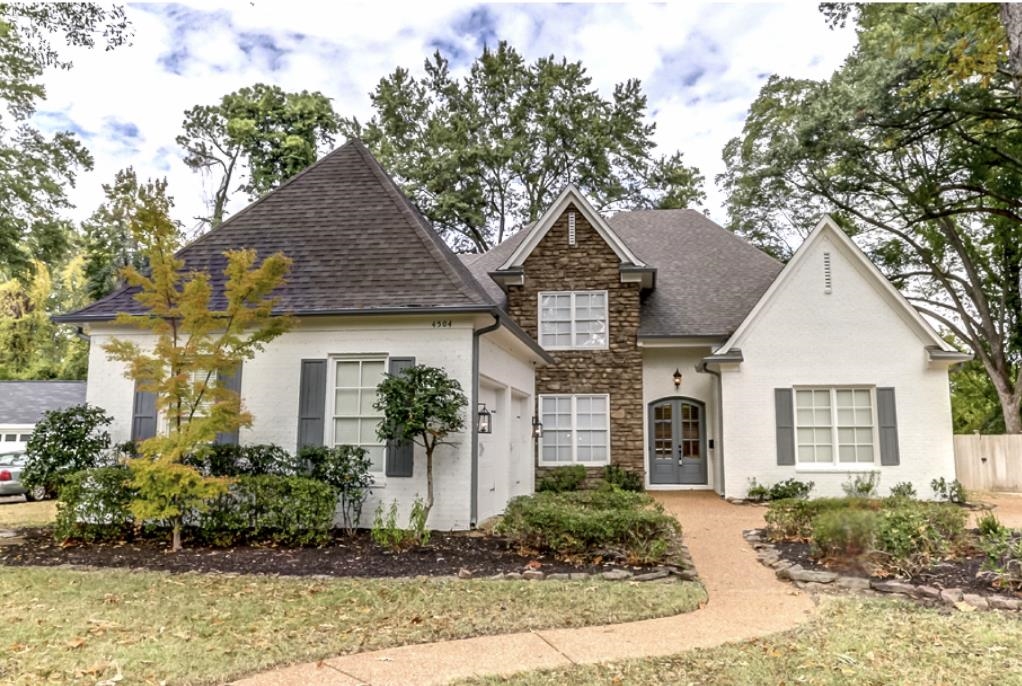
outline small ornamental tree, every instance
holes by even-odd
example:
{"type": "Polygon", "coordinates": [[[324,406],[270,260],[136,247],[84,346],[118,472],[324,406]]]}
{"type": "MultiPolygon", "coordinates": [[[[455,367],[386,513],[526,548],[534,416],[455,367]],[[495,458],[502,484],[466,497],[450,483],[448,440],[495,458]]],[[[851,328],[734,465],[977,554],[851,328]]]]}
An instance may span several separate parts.
{"type": "Polygon", "coordinates": [[[378,398],[373,407],[385,414],[377,433],[380,440],[411,441],[424,447],[426,455],[427,494],[423,520],[427,520],[434,502],[433,473],[433,456],[436,448],[449,434],[461,431],[465,424],[461,411],[468,403],[458,380],[450,378],[444,369],[420,365],[404,369],[395,375],[387,374],[377,388],[378,398]]]}
{"type": "Polygon", "coordinates": [[[292,262],[281,253],[266,257],[257,267],[254,250],[225,251],[224,286],[215,311],[212,304],[213,292],[210,275],[202,272],[183,273],[184,261],[174,254],[178,231],[168,217],[169,201],[160,194],[143,193],[132,223],[133,236],[147,257],[150,272],[145,275],[130,265],[121,272],[127,283],[140,289],[134,298],[147,312],[142,315],[119,314],[116,322],[152,332],[153,346],[144,348],[134,341],[114,338],[103,347],[110,358],[127,364],[126,375],[135,380],[140,391],[155,392],[157,413],[166,420],[167,430],[139,444],[140,457],[129,461],[138,495],[131,508],[138,518],[167,520],[172,524],[174,552],[180,549],[183,516],[190,510],[204,510],[206,501],[226,491],[227,479],[203,476],[196,468],[183,463],[184,458],[215,439],[217,433],[228,433],[252,423],[252,416],[242,409],[239,394],[220,384],[220,379],[231,375],[238,365],[288,328],[290,319],[272,314],[275,301],[269,296],[282,282],[292,262]]]}

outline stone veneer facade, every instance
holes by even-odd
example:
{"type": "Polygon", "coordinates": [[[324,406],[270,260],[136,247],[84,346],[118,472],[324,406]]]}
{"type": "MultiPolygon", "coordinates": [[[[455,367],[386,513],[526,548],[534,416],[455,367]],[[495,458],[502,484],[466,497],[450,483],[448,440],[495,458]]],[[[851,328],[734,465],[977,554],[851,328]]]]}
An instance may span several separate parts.
{"type": "MultiPolygon", "coordinates": [[[[607,290],[608,296],[608,320],[609,346],[607,350],[548,351],[557,363],[536,369],[536,394],[609,394],[610,416],[610,458],[612,463],[644,475],[645,469],[643,426],[642,356],[637,346],[640,311],[640,284],[621,282],[618,257],[577,208],[570,204],[524,262],[524,286],[508,286],[508,310],[518,323],[538,341],[538,294],[543,291],[607,290]],[[574,247],[568,243],[568,212],[575,212],[576,238],[574,247]]],[[[588,469],[590,479],[602,475],[603,467],[588,469]]],[[[549,469],[540,467],[536,454],[537,478],[549,469]]]]}

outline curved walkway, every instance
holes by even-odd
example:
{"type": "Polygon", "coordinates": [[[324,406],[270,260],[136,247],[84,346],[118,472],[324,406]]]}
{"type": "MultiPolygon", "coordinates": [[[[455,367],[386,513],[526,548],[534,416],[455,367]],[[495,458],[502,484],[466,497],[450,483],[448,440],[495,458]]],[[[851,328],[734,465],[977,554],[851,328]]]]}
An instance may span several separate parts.
{"type": "Polygon", "coordinates": [[[732,505],[705,491],[659,494],[658,498],[681,521],[687,545],[710,597],[708,604],[700,610],[675,616],[623,624],[509,634],[410,646],[351,655],[274,670],[238,681],[239,686],[270,686],[296,684],[351,686],[358,684],[441,684],[457,678],[487,674],[508,674],[521,671],[622,659],[668,655],[690,649],[749,639],[793,628],[807,619],[815,607],[809,595],[775,579],[773,571],[759,564],[751,547],[742,539],[741,530],[763,526],[762,507],[732,505]]]}

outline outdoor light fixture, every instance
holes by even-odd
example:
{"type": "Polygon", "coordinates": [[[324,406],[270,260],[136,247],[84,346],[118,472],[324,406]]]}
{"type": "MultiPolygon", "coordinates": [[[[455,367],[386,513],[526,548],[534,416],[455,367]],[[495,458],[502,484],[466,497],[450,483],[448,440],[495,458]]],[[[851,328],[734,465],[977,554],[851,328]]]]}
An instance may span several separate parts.
{"type": "Polygon", "coordinates": [[[481,409],[478,410],[478,433],[489,434],[492,432],[491,417],[491,412],[487,410],[485,403],[480,403],[481,409]]]}
{"type": "Polygon", "coordinates": [[[543,426],[537,415],[532,417],[532,435],[534,439],[542,438],[543,433],[543,426]]]}
{"type": "Polygon", "coordinates": [[[674,385],[677,391],[679,389],[683,379],[683,375],[677,367],[673,374],[673,379],[674,385]]]}

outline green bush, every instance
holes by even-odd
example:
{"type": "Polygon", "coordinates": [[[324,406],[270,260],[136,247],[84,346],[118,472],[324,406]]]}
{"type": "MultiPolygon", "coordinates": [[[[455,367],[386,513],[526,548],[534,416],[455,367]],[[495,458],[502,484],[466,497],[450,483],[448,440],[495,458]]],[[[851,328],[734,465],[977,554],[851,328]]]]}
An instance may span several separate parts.
{"type": "Polygon", "coordinates": [[[26,445],[26,463],[20,479],[28,489],[42,487],[50,497],[57,494],[64,481],[76,472],[101,466],[106,460],[111,438],[105,428],[113,420],[102,408],[83,404],[60,410],[46,412],[37,424],[26,445]]]}
{"type": "Polygon", "coordinates": [[[233,480],[226,494],[212,500],[207,510],[187,519],[189,530],[202,541],[214,545],[232,545],[244,542],[271,542],[284,545],[312,545],[321,544],[329,540],[336,506],[336,492],[330,485],[304,477],[268,475],[245,476],[233,480]]]}
{"type": "Polygon", "coordinates": [[[570,466],[551,468],[548,473],[541,478],[536,487],[537,492],[552,492],[557,493],[580,490],[586,478],[586,468],[580,464],[570,466]]]}
{"type": "Polygon", "coordinates": [[[959,509],[943,505],[927,503],[914,503],[886,509],[879,514],[876,531],[875,550],[883,567],[887,570],[911,576],[934,562],[951,554],[961,543],[965,532],[966,514],[959,509]]]}
{"type": "Polygon", "coordinates": [[[855,558],[871,550],[873,546],[876,532],[878,512],[868,509],[835,509],[820,513],[812,524],[812,547],[815,556],[827,558],[855,558]]]}
{"type": "Polygon", "coordinates": [[[59,541],[76,540],[90,542],[100,540],[116,540],[129,536],[132,530],[133,518],[128,507],[136,494],[131,484],[132,474],[125,466],[115,466],[82,470],[66,478],[61,488],[53,534],[59,541]]]}
{"type": "Polygon", "coordinates": [[[977,521],[977,528],[981,538],[999,537],[1005,533],[1007,529],[992,512],[987,512],[977,521]]]}
{"type": "Polygon", "coordinates": [[[624,469],[617,465],[607,465],[604,469],[604,481],[612,486],[619,488],[623,490],[636,492],[643,491],[643,481],[642,477],[639,473],[629,470],[624,469]]]}
{"type": "Polygon", "coordinates": [[[622,555],[633,562],[646,563],[662,560],[670,550],[680,531],[676,519],[664,512],[662,507],[646,494],[609,488],[605,490],[556,493],[538,493],[532,496],[522,496],[511,501],[496,531],[520,547],[552,553],[562,557],[578,557],[589,558],[609,552],[622,555]]]}
{"type": "Polygon", "coordinates": [[[792,539],[807,540],[812,536],[814,520],[821,514],[828,511],[854,509],[877,509],[882,505],[877,501],[863,499],[841,498],[819,498],[814,500],[788,499],[773,501],[769,504],[765,517],[769,536],[775,540],[792,539]]]}
{"type": "Polygon", "coordinates": [[[1000,588],[1017,592],[1022,590],[1022,532],[1011,530],[1002,526],[998,529],[991,531],[981,538],[981,547],[986,555],[982,568],[994,575],[994,585],[1000,588]]]}
{"type": "Polygon", "coordinates": [[[842,484],[842,489],[847,497],[871,498],[877,495],[877,491],[880,480],[880,473],[877,471],[871,471],[863,474],[849,475],[848,480],[842,484]]]}
{"type": "Polygon", "coordinates": [[[891,487],[890,492],[890,497],[906,500],[913,500],[917,498],[917,493],[911,482],[900,482],[891,487]]]}
{"type": "Polygon", "coordinates": [[[417,545],[422,546],[428,545],[430,538],[430,532],[426,526],[428,515],[425,505],[421,498],[416,497],[410,512],[408,528],[401,528],[397,523],[397,512],[398,508],[396,500],[392,502],[385,514],[382,502],[378,504],[370,534],[374,542],[381,547],[396,552],[408,549],[417,545]]]}
{"type": "Polygon", "coordinates": [[[961,483],[956,479],[949,482],[944,477],[940,477],[931,481],[931,487],[937,500],[945,501],[957,504],[964,504],[967,500],[967,492],[961,483]]]}
{"type": "Polygon", "coordinates": [[[299,453],[299,460],[311,478],[321,481],[333,487],[336,491],[341,513],[341,526],[348,535],[352,535],[359,524],[364,503],[370,494],[373,480],[370,470],[373,464],[362,447],[344,445],[330,448],[320,446],[303,448],[299,453]]]}
{"type": "Polygon", "coordinates": [[[757,502],[793,499],[806,499],[815,485],[812,481],[804,482],[791,478],[770,486],[759,484],[753,477],[747,492],[747,499],[757,502]]]}
{"type": "Polygon", "coordinates": [[[185,458],[183,462],[199,470],[204,476],[225,477],[233,477],[249,475],[299,476],[300,472],[298,461],[287,451],[279,446],[271,444],[238,445],[234,444],[209,444],[196,453],[185,458]]]}

